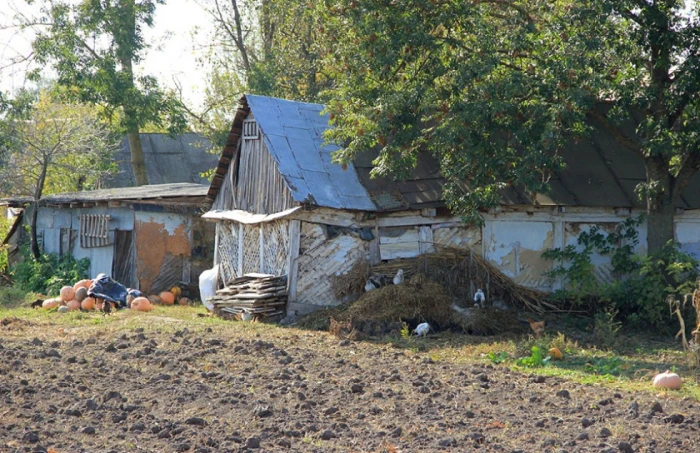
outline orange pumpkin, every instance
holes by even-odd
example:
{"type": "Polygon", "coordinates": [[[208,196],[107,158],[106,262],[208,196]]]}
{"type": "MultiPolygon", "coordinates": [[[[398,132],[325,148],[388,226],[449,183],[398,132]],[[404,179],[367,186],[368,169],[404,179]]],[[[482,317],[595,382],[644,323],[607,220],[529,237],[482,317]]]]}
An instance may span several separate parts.
{"type": "Polygon", "coordinates": [[[162,299],[158,296],[156,295],[152,295],[147,297],[152,304],[160,304],[162,303],[162,299]]]}
{"type": "Polygon", "coordinates": [[[67,302],[68,302],[74,299],[75,293],[73,287],[69,286],[65,286],[61,288],[60,293],[60,297],[62,301],[67,302]]]}
{"type": "Polygon", "coordinates": [[[168,291],[162,291],[159,296],[162,301],[163,305],[173,305],[175,301],[175,296],[172,292],[168,291]]]}
{"type": "Polygon", "coordinates": [[[87,297],[81,301],[81,309],[86,311],[93,310],[95,307],[95,299],[92,297],[87,297]]]}
{"type": "Polygon", "coordinates": [[[82,287],[86,289],[90,289],[89,288],[92,283],[92,281],[88,279],[77,281],[73,287],[74,290],[76,291],[80,288],[82,287]]]}
{"type": "Polygon", "coordinates": [[[61,302],[60,298],[51,298],[43,301],[42,306],[42,308],[46,309],[50,309],[58,307],[61,303],[61,302]]]}
{"type": "Polygon", "coordinates": [[[150,301],[145,297],[137,297],[132,301],[131,305],[131,309],[133,310],[147,312],[152,310],[152,305],[150,301]]]}
{"type": "Polygon", "coordinates": [[[673,373],[669,370],[658,374],[654,377],[653,382],[653,387],[668,389],[677,390],[682,387],[682,380],[678,374],[673,373]]]}
{"type": "Polygon", "coordinates": [[[79,310],[81,307],[81,303],[78,301],[74,299],[66,303],[66,305],[70,311],[72,311],[79,310]]]}
{"type": "Polygon", "coordinates": [[[192,301],[189,298],[185,297],[181,297],[179,300],[179,304],[184,306],[189,305],[191,305],[192,301]]]}

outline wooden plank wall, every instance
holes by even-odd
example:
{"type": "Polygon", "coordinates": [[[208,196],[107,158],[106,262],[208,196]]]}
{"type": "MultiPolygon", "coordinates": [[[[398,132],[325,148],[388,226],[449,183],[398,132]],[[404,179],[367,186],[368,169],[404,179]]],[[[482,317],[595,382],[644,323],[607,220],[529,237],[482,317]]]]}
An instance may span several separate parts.
{"type": "MultiPolygon", "coordinates": [[[[272,156],[267,149],[262,138],[262,134],[259,134],[257,139],[250,139],[243,137],[239,157],[238,179],[235,183],[233,193],[233,202],[232,209],[238,209],[253,213],[264,213],[269,214],[283,211],[292,207],[296,204],[272,156]]],[[[230,184],[231,178],[229,177],[226,184],[230,184]]]]}
{"type": "Polygon", "coordinates": [[[317,305],[336,305],[343,302],[335,297],[332,286],[332,276],[341,275],[350,271],[357,262],[369,259],[369,242],[361,239],[355,235],[342,234],[331,239],[327,239],[322,225],[302,222],[301,226],[300,251],[296,292],[296,302],[317,305]]]}

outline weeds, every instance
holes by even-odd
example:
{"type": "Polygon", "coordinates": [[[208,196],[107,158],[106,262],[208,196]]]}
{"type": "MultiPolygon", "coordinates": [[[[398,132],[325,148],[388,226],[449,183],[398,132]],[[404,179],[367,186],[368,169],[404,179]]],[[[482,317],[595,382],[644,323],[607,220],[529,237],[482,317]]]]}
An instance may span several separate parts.
{"type": "Polygon", "coordinates": [[[615,319],[619,311],[612,309],[607,310],[596,313],[594,320],[594,334],[602,346],[608,348],[614,347],[617,341],[617,335],[623,324],[615,319]]]}

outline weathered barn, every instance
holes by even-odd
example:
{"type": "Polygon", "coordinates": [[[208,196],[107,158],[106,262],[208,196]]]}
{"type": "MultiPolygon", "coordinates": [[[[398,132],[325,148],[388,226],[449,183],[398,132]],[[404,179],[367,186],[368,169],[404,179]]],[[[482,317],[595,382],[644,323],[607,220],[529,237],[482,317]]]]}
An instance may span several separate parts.
{"type": "MultiPolygon", "coordinates": [[[[289,276],[289,299],[298,310],[343,302],[333,290],[333,277],[346,273],[362,260],[372,263],[423,254],[440,245],[467,247],[480,253],[520,284],[550,291],[562,282],[551,282],[543,273],[553,265],[540,256],[544,250],[576,243],[579,233],[596,224],[608,231],[624,219],[644,211],[633,190],[646,177],[643,163],[633,152],[619,146],[601,130],[589,140],[572,145],[561,151],[568,167],[553,177],[550,194],[537,194],[534,202],[514,188],[505,191],[500,207],[484,214],[485,224],[480,227],[468,227],[450,213],[442,201],[442,183],[436,162],[428,155],[422,156],[411,179],[397,182],[384,178],[370,179],[370,172],[375,155],[368,151],[345,169],[332,162],[333,146],[324,145],[323,132],[329,127],[328,116],[322,114],[324,106],[253,95],[243,97],[206,199],[213,206],[203,217],[217,222],[215,262],[219,264],[223,283],[245,273],[258,272],[289,276]]],[[[700,252],[700,178],[695,177],[677,209],[676,238],[690,251],[700,252]]],[[[595,257],[600,279],[610,279],[609,257],[595,257]]],[[[646,226],[639,228],[641,253],[646,242],[646,226]]]]}
{"type": "MultiPolygon", "coordinates": [[[[57,194],[42,198],[37,220],[37,230],[44,253],[72,254],[76,259],[90,258],[90,276],[105,273],[129,287],[152,293],[156,293],[181,282],[196,282],[200,273],[212,265],[214,245],[214,226],[201,219],[202,209],[208,186],[190,183],[177,183],[57,194]]],[[[8,199],[1,203],[18,209],[27,205],[27,199],[8,199]]],[[[25,212],[24,219],[32,218],[25,212]]]]}

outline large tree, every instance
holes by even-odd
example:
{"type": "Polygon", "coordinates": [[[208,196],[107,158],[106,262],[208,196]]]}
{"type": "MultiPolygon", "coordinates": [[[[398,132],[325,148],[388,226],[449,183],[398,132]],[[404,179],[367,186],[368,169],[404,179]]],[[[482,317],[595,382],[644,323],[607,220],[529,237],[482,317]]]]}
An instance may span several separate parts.
{"type": "Polygon", "coordinates": [[[647,181],[638,188],[648,205],[648,250],[655,253],[674,237],[673,221],[674,205],[700,167],[700,33],[696,1],[686,10],[683,0],[337,0],[329,7],[326,20],[336,43],[327,63],[334,69],[336,85],[328,94],[330,112],[336,127],[328,136],[345,148],[336,156],[340,162],[350,160],[358,150],[380,148],[375,173],[400,175],[411,169],[418,153],[426,149],[438,158],[447,181],[445,196],[454,211],[476,219],[479,209],[496,205],[502,189],[515,184],[533,193],[546,190],[550,173],[563,165],[557,150],[573,137],[583,137],[595,127],[606,128],[621,145],[635,151],[646,164],[647,181]]]}
{"type": "Polygon", "coordinates": [[[198,0],[199,5],[210,15],[214,31],[208,41],[209,51],[203,62],[210,72],[204,107],[201,112],[189,112],[202,123],[215,130],[228,132],[231,116],[235,112],[241,95],[246,92],[312,102],[318,100],[320,90],[328,85],[328,78],[322,73],[322,52],[325,34],[319,15],[320,5],[300,0],[198,0]]]}
{"type": "Polygon", "coordinates": [[[68,88],[66,92],[78,101],[102,106],[104,114],[118,121],[121,130],[127,133],[131,154],[131,162],[136,185],[149,184],[139,132],[141,128],[150,124],[160,128],[167,127],[172,133],[184,130],[186,123],[182,106],[175,98],[161,89],[153,76],[137,76],[135,66],[140,62],[149,46],[144,39],[144,27],[152,27],[155,9],[158,4],[163,4],[165,0],[44,0],[43,15],[37,18],[22,18],[23,25],[33,27],[37,33],[33,44],[35,60],[41,65],[49,65],[58,73],[58,85],[68,88]]]}
{"type": "Polygon", "coordinates": [[[40,255],[36,227],[37,218],[42,196],[53,193],[94,188],[103,177],[115,170],[112,160],[118,144],[115,136],[98,117],[97,109],[87,105],[62,101],[50,93],[44,92],[35,103],[30,103],[31,95],[19,96],[5,108],[0,131],[4,160],[0,166],[0,193],[7,196],[28,197],[32,202],[30,227],[31,251],[36,260],[40,255]]]}

